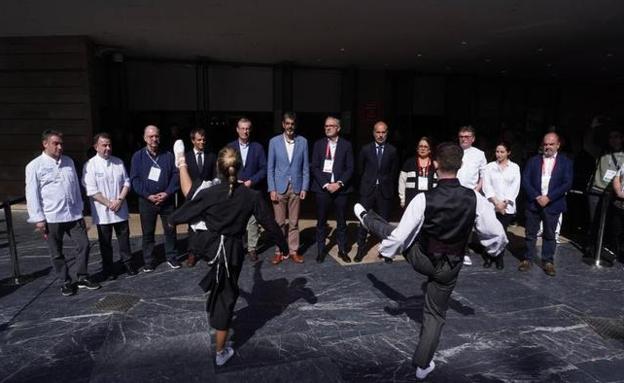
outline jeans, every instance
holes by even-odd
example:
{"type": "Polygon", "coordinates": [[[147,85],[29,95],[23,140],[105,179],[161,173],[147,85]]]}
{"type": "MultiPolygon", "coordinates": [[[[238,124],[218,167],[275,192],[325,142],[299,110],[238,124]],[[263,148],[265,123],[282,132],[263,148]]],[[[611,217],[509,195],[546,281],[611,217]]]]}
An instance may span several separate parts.
{"type": "Polygon", "coordinates": [[[543,231],[542,238],[543,242],[542,247],[542,263],[554,263],[554,256],[556,248],[555,232],[560,213],[548,213],[541,209],[537,211],[533,211],[528,209],[525,211],[526,221],[526,243],[527,249],[525,255],[525,259],[529,261],[535,260],[537,235],[541,221],[543,224],[543,231]]]}

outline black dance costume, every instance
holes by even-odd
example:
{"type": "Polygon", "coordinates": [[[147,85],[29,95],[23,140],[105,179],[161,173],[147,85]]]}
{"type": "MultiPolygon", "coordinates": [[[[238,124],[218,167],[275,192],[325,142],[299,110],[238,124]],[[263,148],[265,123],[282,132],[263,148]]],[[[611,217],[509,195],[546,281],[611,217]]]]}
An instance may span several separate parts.
{"type": "MultiPolygon", "coordinates": [[[[211,326],[218,330],[228,330],[231,321],[235,304],[239,294],[238,280],[244,259],[243,238],[249,218],[254,215],[257,220],[267,231],[271,238],[283,252],[288,252],[288,244],[270,212],[267,204],[263,199],[261,193],[241,185],[234,188],[232,195],[228,199],[229,185],[224,182],[200,191],[171,215],[169,219],[170,224],[175,225],[204,220],[207,230],[198,230],[189,244],[189,250],[198,256],[207,258],[212,267],[199,284],[205,292],[210,291],[207,306],[211,326]]],[[[195,184],[189,195],[193,195],[197,185],[195,184]]]]}

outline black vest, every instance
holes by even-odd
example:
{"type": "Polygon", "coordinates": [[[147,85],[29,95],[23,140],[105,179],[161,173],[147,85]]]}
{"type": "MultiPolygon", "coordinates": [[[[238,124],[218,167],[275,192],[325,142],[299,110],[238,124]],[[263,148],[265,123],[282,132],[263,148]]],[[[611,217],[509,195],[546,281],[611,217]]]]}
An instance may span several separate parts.
{"type": "Polygon", "coordinates": [[[474,191],[460,185],[459,181],[455,178],[438,180],[437,187],[425,193],[426,205],[423,224],[417,239],[422,252],[430,256],[436,256],[459,257],[464,255],[465,249],[476,218],[476,196],[474,191]]]}

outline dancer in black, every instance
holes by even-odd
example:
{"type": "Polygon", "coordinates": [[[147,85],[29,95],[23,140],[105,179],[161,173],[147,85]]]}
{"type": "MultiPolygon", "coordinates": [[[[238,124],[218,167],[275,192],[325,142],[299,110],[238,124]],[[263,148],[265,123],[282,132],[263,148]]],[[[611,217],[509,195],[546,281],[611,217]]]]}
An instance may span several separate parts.
{"type": "Polygon", "coordinates": [[[436,367],[433,358],[445,320],[449,299],[457,281],[458,274],[462,267],[465,250],[471,232],[474,228],[482,244],[492,257],[500,254],[508,242],[505,233],[490,204],[484,197],[474,190],[461,186],[456,177],[457,172],[462,164],[462,150],[457,144],[445,143],[437,147],[436,154],[436,165],[438,177],[438,187],[419,194],[410,202],[397,228],[390,225],[372,211],[368,212],[359,204],[355,205],[354,210],[357,217],[372,233],[384,239],[379,248],[380,254],[385,257],[393,257],[397,254],[402,254],[416,271],[428,277],[426,288],[422,324],[419,343],[413,358],[417,379],[423,379],[436,367]]]}
{"type": "Polygon", "coordinates": [[[183,194],[192,197],[169,217],[170,225],[191,224],[197,229],[189,246],[193,254],[207,258],[212,268],[199,284],[203,290],[210,293],[207,303],[207,309],[211,326],[216,329],[216,366],[224,365],[234,352],[232,348],[225,345],[236,301],[239,295],[238,281],[245,255],[243,240],[249,218],[254,215],[283,253],[288,251],[288,244],[270,212],[268,205],[257,190],[239,186],[237,175],[241,165],[235,150],[231,148],[224,148],[218,153],[217,166],[221,182],[201,181],[192,182],[185,163],[183,145],[180,140],[175,145],[176,162],[180,169],[180,183],[183,194]]]}

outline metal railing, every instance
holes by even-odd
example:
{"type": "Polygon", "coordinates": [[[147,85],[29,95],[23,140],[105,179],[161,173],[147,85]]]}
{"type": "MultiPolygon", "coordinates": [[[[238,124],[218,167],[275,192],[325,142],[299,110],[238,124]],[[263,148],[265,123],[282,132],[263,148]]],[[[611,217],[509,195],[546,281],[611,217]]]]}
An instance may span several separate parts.
{"type": "Polygon", "coordinates": [[[25,201],[25,196],[19,197],[10,197],[0,203],[0,207],[4,210],[5,222],[7,230],[8,243],[9,247],[11,264],[12,274],[11,278],[14,284],[18,285],[22,283],[22,277],[20,272],[15,235],[12,216],[11,205],[17,204],[25,201]]]}

